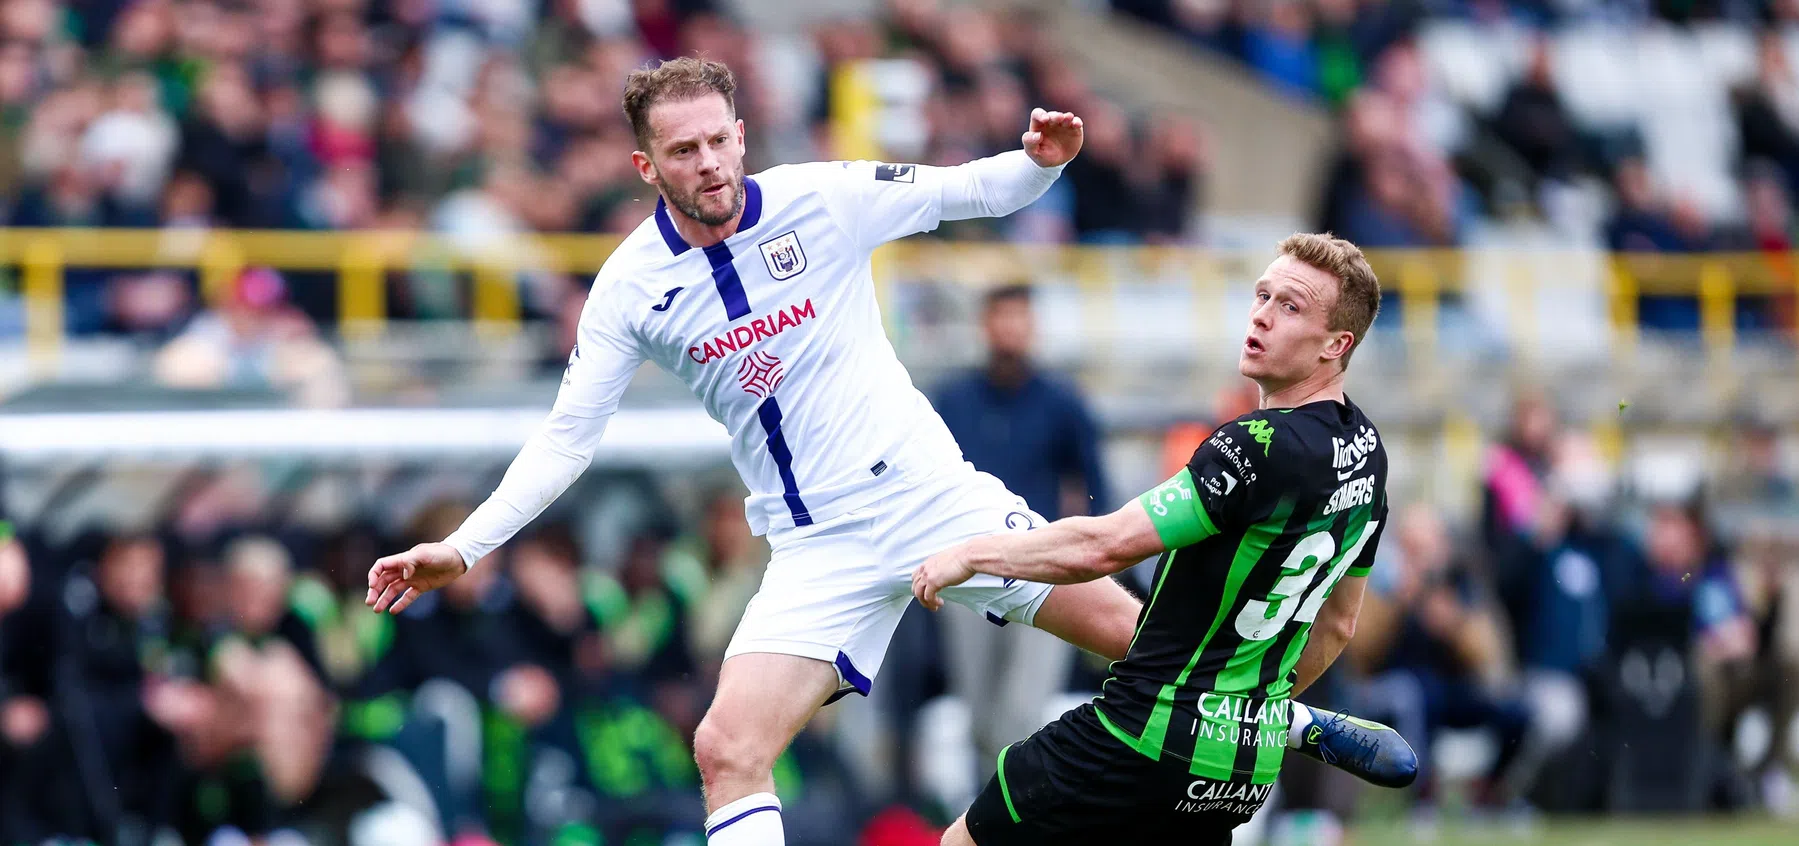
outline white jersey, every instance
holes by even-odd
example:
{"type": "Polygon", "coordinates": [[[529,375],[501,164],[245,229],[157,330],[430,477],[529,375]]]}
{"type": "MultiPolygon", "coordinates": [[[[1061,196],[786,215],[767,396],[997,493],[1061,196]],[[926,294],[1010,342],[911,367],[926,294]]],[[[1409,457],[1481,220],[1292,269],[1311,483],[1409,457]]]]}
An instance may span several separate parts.
{"type": "Polygon", "coordinates": [[[935,228],[943,220],[1010,214],[1042,196],[1062,168],[1040,168],[1020,150],[954,167],[841,161],[781,166],[745,179],[743,213],[736,233],[717,244],[693,248],[680,237],[664,205],[622,242],[598,273],[580,320],[577,342],[552,413],[514,462],[497,491],[448,540],[471,565],[536,517],[586,468],[606,422],[636,370],[647,360],[679,377],[731,435],[733,461],[748,488],[747,516],[755,533],[827,520],[963,461],[953,437],[904,369],[884,333],[871,276],[870,254],[882,243],[935,228]]]}

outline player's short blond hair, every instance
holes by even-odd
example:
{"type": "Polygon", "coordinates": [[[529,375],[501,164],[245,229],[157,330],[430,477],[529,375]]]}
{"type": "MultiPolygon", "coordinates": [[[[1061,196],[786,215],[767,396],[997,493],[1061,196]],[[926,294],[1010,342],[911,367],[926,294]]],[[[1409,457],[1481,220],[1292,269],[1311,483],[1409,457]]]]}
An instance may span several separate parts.
{"type": "Polygon", "coordinates": [[[725,64],[691,57],[682,57],[662,62],[655,68],[642,68],[632,71],[627,77],[622,105],[640,149],[649,152],[653,134],[649,119],[651,108],[662,102],[694,99],[710,94],[717,94],[723,97],[731,113],[735,114],[734,95],[737,85],[733,74],[725,64]]]}
{"type": "Polygon", "coordinates": [[[1330,313],[1328,326],[1333,331],[1349,331],[1353,336],[1351,347],[1340,359],[1343,368],[1347,368],[1351,355],[1364,339],[1379,312],[1381,295],[1378,279],[1360,247],[1328,233],[1296,233],[1279,242],[1279,253],[1330,274],[1339,281],[1339,296],[1330,313]]]}

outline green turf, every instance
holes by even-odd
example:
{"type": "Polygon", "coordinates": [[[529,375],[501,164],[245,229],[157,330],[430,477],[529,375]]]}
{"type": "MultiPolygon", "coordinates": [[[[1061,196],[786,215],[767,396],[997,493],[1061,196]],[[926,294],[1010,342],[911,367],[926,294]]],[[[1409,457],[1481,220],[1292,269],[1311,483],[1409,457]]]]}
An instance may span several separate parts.
{"type": "Polygon", "coordinates": [[[1799,843],[1799,821],[1748,817],[1726,818],[1640,818],[1581,821],[1543,820],[1524,828],[1484,827],[1466,823],[1444,822],[1427,831],[1416,827],[1392,824],[1357,826],[1346,843],[1356,846],[1415,844],[1434,846],[1626,846],[1794,846],[1799,843]]]}

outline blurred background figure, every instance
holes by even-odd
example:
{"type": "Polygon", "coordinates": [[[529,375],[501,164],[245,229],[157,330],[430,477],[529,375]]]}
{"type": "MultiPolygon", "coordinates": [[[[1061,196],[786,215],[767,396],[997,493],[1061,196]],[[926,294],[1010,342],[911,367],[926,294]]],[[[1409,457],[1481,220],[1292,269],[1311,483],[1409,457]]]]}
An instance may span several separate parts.
{"type": "Polygon", "coordinates": [[[1357,635],[1346,650],[1369,678],[1361,698],[1368,712],[1385,714],[1416,748],[1428,749],[1443,729],[1481,729],[1490,732],[1495,750],[1479,775],[1485,783],[1483,800],[1503,804],[1511,799],[1501,789],[1523,742],[1531,720],[1530,706],[1507,683],[1514,669],[1504,643],[1503,623],[1490,583],[1455,552],[1457,546],[1440,514],[1426,505],[1412,505],[1395,517],[1396,543],[1388,552],[1387,568],[1366,600],[1357,635]]]}
{"type": "Polygon", "coordinates": [[[234,281],[229,298],[217,312],[198,315],[158,353],[156,368],[159,382],[177,388],[235,388],[292,389],[299,403],[312,406],[337,406],[348,402],[347,387],[336,352],[319,338],[311,320],[288,303],[286,284],[279,274],[265,268],[247,270],[234,281]]]}
{"type": "MultiPolygon", "coordinates": [[[[985,366],[940,386],[933,400],[968,461],[978,470],[995,475],[1045,519],[1106,513],[1113,507],[1101,458],[1099,433],[1079,391],[1040,369],[1034,358],[1036,329],[1029,287],[1008,285],[985,294],[981,322],[986,348],[985,366]]],[[[974,748],[980,768],[976,784],[983,783],[992,775],[1000,749],[1046,724],[1045,705],[1066,688],[1077,649],[1035,629],[1005,630],[968,612],[940,615],[951,691],[970,707],[974,748]]],[[[1035,528],[1021,511],[1019,524],[1003,527],[1011,531],[1035,528]]]]}

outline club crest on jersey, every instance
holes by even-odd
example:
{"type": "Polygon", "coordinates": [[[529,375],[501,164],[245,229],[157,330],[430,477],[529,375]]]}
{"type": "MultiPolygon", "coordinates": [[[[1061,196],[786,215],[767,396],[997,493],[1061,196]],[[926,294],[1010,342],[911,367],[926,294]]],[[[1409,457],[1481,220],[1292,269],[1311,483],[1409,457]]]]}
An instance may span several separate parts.
{"type": "Polygon", "coordinates": [[[807,260],[795,231],[791,231],[759,244],[760,249],[771,277],[778,281],[790,278],[804,271],[807,266],[807,260]]]}

